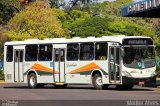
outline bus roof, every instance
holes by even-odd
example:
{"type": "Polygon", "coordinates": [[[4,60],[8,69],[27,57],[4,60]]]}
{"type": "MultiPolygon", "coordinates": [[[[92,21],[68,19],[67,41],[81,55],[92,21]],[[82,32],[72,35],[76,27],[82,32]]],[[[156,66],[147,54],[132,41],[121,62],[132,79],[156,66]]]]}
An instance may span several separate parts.
{"type": "Polygon", "coordinates": [[[65,38],[49,38],[41,40],[37,39],[29,39],[22,41],[14,41],[6,42],[5,45],[19,45],[34,44],[44,44],[48,43],[46,44],[55,43],[60,44],[67,43],[71,43],[86,42],[93,42],[102,41],[106,41],[117,42],[122,43],[123,39],[130,38],[149,38],[151,37],[141,36],[133,36],[117,35],[112,35],[114,36],[109,36],[95,37],[91,36],[91,37],[82,38],[78,37],[74,37],[69,39],[65,38]]]}

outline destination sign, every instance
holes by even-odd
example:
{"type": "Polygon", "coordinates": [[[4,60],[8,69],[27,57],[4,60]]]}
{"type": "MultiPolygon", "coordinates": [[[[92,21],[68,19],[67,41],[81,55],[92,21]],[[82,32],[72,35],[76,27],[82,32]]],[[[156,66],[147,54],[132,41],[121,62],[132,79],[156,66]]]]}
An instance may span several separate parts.
{"type": "Polygon", "coordinates": [[[153,41],[151,39],[147,38],[136,38],[128,39],[129,38],[123,40],[123,45],[153,45],[153,41]]]}
{"type": "Polygon", "coordinates": [[[130,40],[129,39],[128,44],[147,44],[149,43],[145,40],[130,40]]]}

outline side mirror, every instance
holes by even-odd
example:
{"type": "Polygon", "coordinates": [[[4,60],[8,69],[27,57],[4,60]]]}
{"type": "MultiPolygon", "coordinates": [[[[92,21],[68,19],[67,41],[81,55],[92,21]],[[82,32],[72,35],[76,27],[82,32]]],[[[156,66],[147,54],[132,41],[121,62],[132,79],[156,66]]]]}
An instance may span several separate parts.
{"type": "Polygon", "coordinates": [[[124,57],[125,55],[124,47],[121,47],[121,56],[124,57]]]}

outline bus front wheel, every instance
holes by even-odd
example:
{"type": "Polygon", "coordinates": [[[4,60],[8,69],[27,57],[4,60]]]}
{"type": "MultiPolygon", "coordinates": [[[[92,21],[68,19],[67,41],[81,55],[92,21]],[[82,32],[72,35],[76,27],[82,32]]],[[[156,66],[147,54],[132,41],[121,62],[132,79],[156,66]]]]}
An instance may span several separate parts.
{"type": "Polygon", "coordinates": [[[103,90],[107,89],[109,85],[105,84],[102,83],[102,76],[98,73],[94,75],[92,81],[94,87],[98,90],[103,90]]]}

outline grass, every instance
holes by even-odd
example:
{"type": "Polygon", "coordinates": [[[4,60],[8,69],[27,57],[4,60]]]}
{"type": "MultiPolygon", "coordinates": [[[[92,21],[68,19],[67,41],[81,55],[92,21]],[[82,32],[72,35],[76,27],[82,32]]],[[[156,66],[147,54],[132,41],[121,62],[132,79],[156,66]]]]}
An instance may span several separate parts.
{"type": "Polygon", "coordinates": [[[4,80],[0,80],[0,83],[4,83],[5,81],[4,80]]]}

